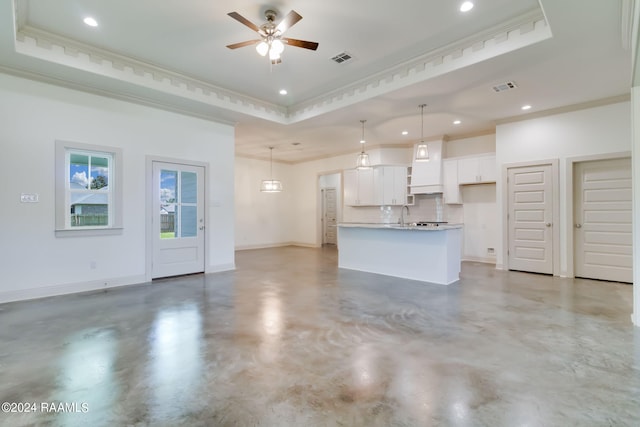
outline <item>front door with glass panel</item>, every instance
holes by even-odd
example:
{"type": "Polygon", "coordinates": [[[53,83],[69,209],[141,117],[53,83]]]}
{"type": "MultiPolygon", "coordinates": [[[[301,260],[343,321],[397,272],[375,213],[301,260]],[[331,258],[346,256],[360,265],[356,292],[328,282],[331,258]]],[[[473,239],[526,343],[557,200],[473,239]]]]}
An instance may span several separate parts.
{"type": "Polygon", "coordinates": [[[204,167],[160,162],[153,162],[153,253],[152,278],[156,278],[195,273],[204,272],[204,167]]]}

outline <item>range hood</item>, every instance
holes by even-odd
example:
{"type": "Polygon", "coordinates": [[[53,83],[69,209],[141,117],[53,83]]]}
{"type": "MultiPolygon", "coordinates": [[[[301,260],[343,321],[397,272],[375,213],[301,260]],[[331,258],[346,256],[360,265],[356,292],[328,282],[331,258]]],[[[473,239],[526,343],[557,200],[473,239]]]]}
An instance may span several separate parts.
{"type": "Polygon", "coordinates": [[[415,161],[416,156],[417,144],[413,147],[413,158],[411,175],[410,190],[410,194],[438,194],[443,192],[443,180],[442,163],[444,139],[437,140],[426,142],[428,148],[429,156],[429,161],[415,161]]]}

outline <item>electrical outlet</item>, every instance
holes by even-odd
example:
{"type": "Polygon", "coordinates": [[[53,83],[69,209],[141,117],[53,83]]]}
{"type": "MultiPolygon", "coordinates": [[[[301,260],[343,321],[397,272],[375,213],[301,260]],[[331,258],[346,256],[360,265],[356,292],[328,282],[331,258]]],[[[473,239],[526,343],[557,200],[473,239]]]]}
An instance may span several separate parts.
{"type": "Polygon", "coordinates": [[[20,199],[22,203],[37,203],[39,200],[39,195],[36,193],[21,193],[21,195],[20,199]]]}
{"type": "Polygon", "coordinates": [[[491,255],[495,255],[495,249],[493,248],[487,248],[487,254],[491,255]]]}

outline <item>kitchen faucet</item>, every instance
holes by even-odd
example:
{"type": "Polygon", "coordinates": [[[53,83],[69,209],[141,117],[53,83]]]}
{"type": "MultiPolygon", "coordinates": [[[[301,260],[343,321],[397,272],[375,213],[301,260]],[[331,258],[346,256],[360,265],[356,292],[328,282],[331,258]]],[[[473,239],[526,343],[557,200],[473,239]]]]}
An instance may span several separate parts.
{"type": "Polygon", "coordinates": [[[403,205],[401,208],[400,219],[399,221],[402,226],[406,225],[405,224],[404,213],[404,211],[406,207],[407,215],[410,215],[410,213],[408,205],[403,205]]]}

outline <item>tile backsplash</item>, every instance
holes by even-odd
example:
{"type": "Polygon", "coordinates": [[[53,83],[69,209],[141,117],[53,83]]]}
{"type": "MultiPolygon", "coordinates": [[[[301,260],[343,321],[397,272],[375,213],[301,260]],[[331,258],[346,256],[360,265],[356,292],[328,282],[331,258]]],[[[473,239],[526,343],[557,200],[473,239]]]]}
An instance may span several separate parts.
{"type": "MultiPolygon", "coordinates": [[[[446,221],[452,223],[463,223],[463,213],[461,205],[446,205],[442,200],[441,195],[434,195],[415,195],[415,205],[409,206],[409,214],[405,213],[405,222],[432,221],[446,221]]],[[[373,206],[359,207],[345,206],[343,212],[343,217],[342,222],[385,223],[399,223],[401,211],[401,206],[373,206]]]]}

